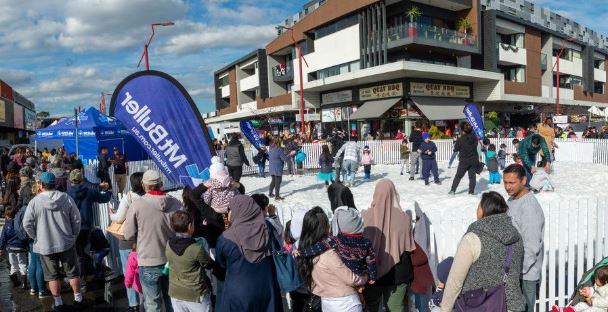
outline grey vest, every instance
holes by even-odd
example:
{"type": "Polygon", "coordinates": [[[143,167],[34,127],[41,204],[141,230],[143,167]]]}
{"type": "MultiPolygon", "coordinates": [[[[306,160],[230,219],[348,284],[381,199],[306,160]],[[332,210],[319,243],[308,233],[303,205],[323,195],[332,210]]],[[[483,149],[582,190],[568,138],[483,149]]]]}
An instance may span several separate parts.
{"type": "Polygon", "coordinates": [[[243,161],[241,158],[240,151],[239,153],[240,144],[236,144],[238,145],[228,145],[225,150],[225,155],[226,165],[231,166],[241,166],[243,165],[243,161]]]}
{"type": "MultiPolygon", "coordinates": [[[[507,247],[506,243],[511,243],[510,241],[504,242],[488,233],[501,233],[517,231],[511,224],[511,218],[506,214],[499,214],[484,218],[474,223],[469,227],[468,232],[472,232],[478,236],[481,242],[481,252],[478,260],[471,265],[463,286],[462,292],[483,288],[493,288],[499,286],[503,283],[504,269],[507,247]]],[[[507,302],[508,311],[525,311],[525,305],[520,285],[521,269],[523,261],[523,241],[517,232],[518,240],[513,245],[513,254],[511,268],[507,278],[506,288],[507,302]]]]}

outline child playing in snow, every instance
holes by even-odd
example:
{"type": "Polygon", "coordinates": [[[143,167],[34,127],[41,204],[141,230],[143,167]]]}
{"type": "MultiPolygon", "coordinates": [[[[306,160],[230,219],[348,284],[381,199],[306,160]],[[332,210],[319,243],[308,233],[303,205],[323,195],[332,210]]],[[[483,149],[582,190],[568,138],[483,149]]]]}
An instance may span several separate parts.
{"type": "Polygon", "coordinates": [[[403,175],[404,169],[407,165],[406,172],[409,173],[409,159],[410,153],[409,146],[407,138],[404,138],[401,143],[400,148],[400,154],[401,170],[400,174],[403,175]]]}
{"type": "Polygon", "coordinates": [[[364,168],[364,172],[365,176],[364,175],[364,180],[370,180],[371,176],[371,167],[374,163],[374,159],[370,152],[369,146],[365,146],[363,150],[363,155],[361,159],[361,164],[362,164],[364,168]]]}
{"type": "Polygon", "coordinates": [[[139,277],[139,269],[137,257],[136,244],[133,244],[132,250],[129,254],[124,278],[124,283],[126,288],[132,288],[138,294],[141,299],[142,297],[142,288],[139,277]]]}
{"type": "Polygon", "coordinates": [[[580,294],[585,297],[585,302],[580,302],[573,306],[562,308],[560,308],[554,305],[552,308],[552,312],[579,312],[583,311],[590,312],[605,312],[608,308],[608,267],[604,266],[605,267],[598,268],[595,273],[595,287],[586,287],[578,291],[580,294]]]}
{"type": "Polygon", "coordinates": [[[318,176],[321,181],[324,181],[326,192],[329,185],[335,181],[335,175],[333,167],[334,163],[334,159],[329,150],[328,145],[324,144],[322,147],[322,152],[319,158],[319,162],[320,170],[318,176]]]}
{"type": "Polygon", "coordinates": [[[10,278],[15,288],[22,284],[24,290],[26,288],[28,260],[27,249],[28,242],[19,238],[15,230],[14,221],[14,217],[17,212],[12,206],[8,206],[4,212],[6,220],[0,236],[0,255],[8,251],[8,255],[10,266],[10,278]],[[21,280],[16,274],[21,273],[21,280]]]}
{"type": "Polygon", "coordinates": [[[507,155],[506,148],[507,148],[506,144],[502,143],[500,146],[500,150],[498,152],[498,159],[499,169],[502,170],[506,167],[506,159],[507,155]]]}
{"type": "Polygon", "coordinates": [[[431,297],[431,301],[430,305],[431,309],[431,312],[440,312],[441,303],[443,298],[443,293],[454,259],[453,257],[448,257],[437,265],[437,276],[439,283],[437,284],[437,288],[431,297]]]}
{"type": "Polygon", "coordinates": [[[422,175],[425,181],[425,185],[429,186],[429,180],[430,174],[432,171],[434,178],[434,182],[439,185],[441,184],[438,174],[438,168],[436,158],[437,147],[434,142],[431,141],[431,136],[428,132],[422,135],[423,141],[418,148],[418,152],[423,163],[422,170],[422,175]]]}
{"type": "Polygon", "coordinates": [[[209,169],[210,173],[210,180],[205,183],[205,185],[208,189],[204,194],[204,202],[210,206],[215,212],[222,214],[227,214],[229,201],[238,193],[231,185],[233,181],[229,175],[225,167],[221,162],[219,157],[215,156],[211,160],[212,163],[209,169]]]}
{"type": "Polygon", "coordinates": [[[501,177],[499,172],[499,168],[496,150],[496,146],[494,144],[490,144],[486,153],[486,163],[488,168],[489,174],[489,184],[501,184],[501,177]]]}
{"type": "Polygon", "coordinates": [[[336,236],[330,236],[326,239],[303,249],[294,250],[294,255],[309,258],[318,256],[330,249],[334,249],[338,254],[346,266],[355,274],[361,276],[367,275],[369,279],[369,283],[373,285],[377,278],[376,261],[376,256],[372,248],[371,241],[363,236],[363,221],[358,211],[354,208],[340,207],[335,210],[332,222],[332,227],[337,234],[336,236]]]}

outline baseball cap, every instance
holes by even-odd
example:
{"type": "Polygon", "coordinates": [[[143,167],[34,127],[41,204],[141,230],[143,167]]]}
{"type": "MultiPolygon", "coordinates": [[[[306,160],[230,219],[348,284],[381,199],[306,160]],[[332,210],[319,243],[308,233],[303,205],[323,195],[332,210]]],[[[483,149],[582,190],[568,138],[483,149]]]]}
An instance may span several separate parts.
{"type": "Polygon", "coordinates": [[[161,176],[159,172],[154,170],[146,170],[144,174],[142,179],[142,183],[146,185],[156,185],[162,182],[162,180],[161,176]]]}
{"type": "Polygon", "coordinates": [[[83,180],[83,176],[82,172],[78,169],[75,169],[71,171],[69,177],[69,181],[75,184],[77,184],[81,182],[83,180]]]}
{"type": "Polygon", "coordinates": [[[40,182],[46,185],[53,185],[56,183],[56,179],[55,175],[49,172],[43,172],[40,176],[39,178],[40,182]]]}

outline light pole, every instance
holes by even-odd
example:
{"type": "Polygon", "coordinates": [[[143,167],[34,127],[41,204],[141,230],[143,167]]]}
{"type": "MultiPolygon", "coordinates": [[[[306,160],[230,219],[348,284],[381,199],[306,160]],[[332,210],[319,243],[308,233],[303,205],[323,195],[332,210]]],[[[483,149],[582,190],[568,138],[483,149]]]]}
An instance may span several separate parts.
{"type": "Polygon", "coordinates": [[[155,34],[155,26],[172,26],[175,24],[172,22],[164,22],[160,23],[157,23],[151,24],[151,28],[152,32],[147,42],[144,46],[144,50],[137,65],[138,69],[140,65],[143,58],[144,59],[145,57],[146,70],[149,70],[148,52],[148,48],[155,34]]]}
{"type": "Polygon", "coordinates": [[[553,66],[552,70],[556,67],[556,100],[556,115],[560,115],[560,62],[560,58],[562,54],[565,49],[564,41],[571,42],[575,41],[577,39],[573,38],[568,38],[564,40],[562,38],[561,42],[561,46],[560,49],[556,58],[556,62],[553,66]]]}
{"type": "Polygon", "coordinates": [[[304,110],[305,104],[304,99],[303,82],[303,78],[302,62],[303,60],[307,67],[308,67],[307,61],[304,58],[301,47],[296,41],[294,36],[294,32],[292,27],[281,26],[277,26],[277,30],[286,29],[290,30],[291,34],[291,38],[293,43],[298,50],[299,68],[300,105],[299,110],[300,108],[301,130],[302,137],[306,136],[305,135],[305,129],[304,110]]]}

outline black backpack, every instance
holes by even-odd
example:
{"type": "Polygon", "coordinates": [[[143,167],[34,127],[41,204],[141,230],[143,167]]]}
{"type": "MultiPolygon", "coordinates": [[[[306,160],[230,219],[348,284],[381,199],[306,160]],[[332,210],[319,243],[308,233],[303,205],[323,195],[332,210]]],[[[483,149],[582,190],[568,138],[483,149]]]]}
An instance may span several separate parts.
{"type": "Polygon", "coordinates": [[[23,227],[23,220],[25,212],[27,208],[27,206],[22,206],[18,211],[14,218],[14,229],[16,234],[19,239],[25,241],[29,241],[30,239],[23,227]]]}

